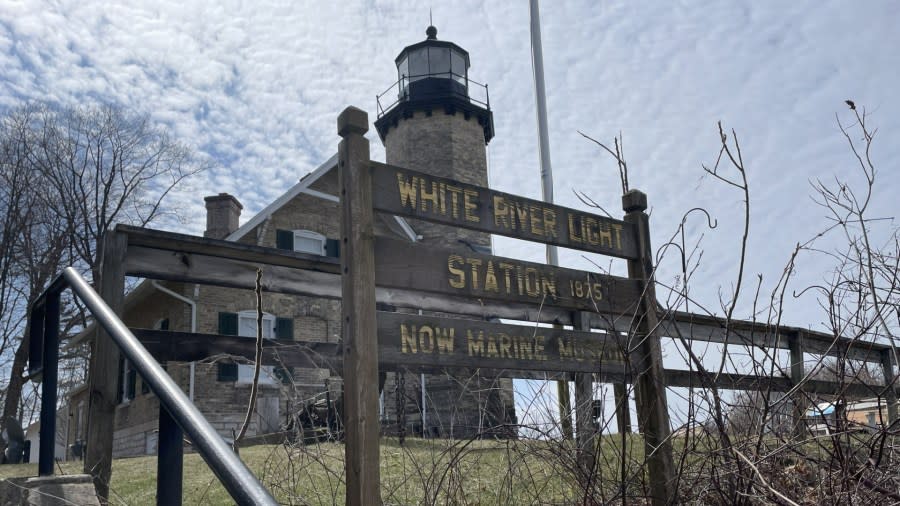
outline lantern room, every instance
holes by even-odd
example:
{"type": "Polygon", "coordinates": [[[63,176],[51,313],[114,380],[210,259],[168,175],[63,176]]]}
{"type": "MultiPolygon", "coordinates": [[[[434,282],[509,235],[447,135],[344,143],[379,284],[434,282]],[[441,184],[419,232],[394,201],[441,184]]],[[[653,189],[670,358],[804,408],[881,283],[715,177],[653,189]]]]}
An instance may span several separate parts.
{"type": "Polygon", "coordinates": [[[378,116],[375,125],[383,141],[391,126],[395,126],[399,120],[411,117],[416,110],[431,115],[434,110],[441,109],[448,114],[462,113],[467,119],[473,116],[484,127],[485,143],[493,137],[493,123],[490,109],[487,85],[477,83],[469,78],[470,61],[468,52],[454,43],[437,39],[437,29],[430,25],[426,31],[426,39],[418,43],[405,47],[396,58],[397,81],[383,93],[377,96],[378,116]]]}

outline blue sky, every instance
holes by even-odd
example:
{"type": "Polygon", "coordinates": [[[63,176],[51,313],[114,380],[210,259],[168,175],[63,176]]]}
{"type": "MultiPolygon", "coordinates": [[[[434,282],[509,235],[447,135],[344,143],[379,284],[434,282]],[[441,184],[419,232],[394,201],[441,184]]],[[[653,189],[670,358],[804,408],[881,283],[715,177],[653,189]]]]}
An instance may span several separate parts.
{"type": "MultiPolygon", "coordinates": [[[[582,131],[607,143],[622,132],[632,187],[647,192],[652,210],[652,236],[657,247],[669,240],[687,209],[702,206],[719,222],[715,230],[706,229],[698,215],[688,220],[688,243],[699,242],[704,255],[694,277],[692,294],[720,315],[719,302],[733,287],[742,218],[740,193],[705,176],[700,165],[714,163],[718,147],[717,120],[738,132],[747,168],[753,209],[747,274],[761,274],[764,295],[773,289],[795,244],[827,225],[824,210],[812,202],[810,181],[837,178],[858,181],[856,167],[835,120],[853,123],[845,98],[865,107],[878,131],[872,155],[880,172],[871,215],[893,218],[900,177],[894,169],[900,160],[900,66],[895,52],[900,45],[900,4],[891,1],[685,2],[572,1],[544,2],[541,10],[552,158],[557,203],[583,208],[573,191],[583,192],[615,214],[620,213],[618,172],[612,159],[576,132],[582,131]]],[[[149,113],[169,126],[178,138],[215,159],[216,167],[173,195],[172,203],[185,211],[186,222],[166,226],[200,234],[204,225],[203,195],[230,191],[245,205],[244,221],[336,151],[335,117],[348,104],[367,110],[374,121],[375,97],[396,80],[393,58],[405,46],[422,40],[429,18],[428,4],[382,0],[334,2],[254,1],[193,2],[188,0],[121,3],[97,0],[5,0],[0,7],[0,107],[13,107],[27,100],[109,101],[149,113]]],[[[540,188],[528,24],[528,2],[462,2],[432,6],[439,38],[456,42],[471,53],[471,78],[488,83],[497,134],[489,146],[490,185],[496,189],[537,198],[540,188]]],[[[788,298],[785,324],[819,327],[824,317],[811,296],[788,298]]],[[[833,262],[824,255],[807,255],[796,272],[796,289],[828,279],[833,262]]],[[[543,258],[542,246],[495,238],[496,253],[534,260],[543,258]]],[[[563,265],[589,269],[592,261],[610,266],[609,260],[566,251],[560,255],[563,265]]],[[[660,280],[670,283],[681,267],[674,256],[660,265],[660,280]]],[[[383,159],[383,151],[372,129],[373,158],[383,159]]],[[[742,300],[737,316],[749,317],[752,300],[742,300]]],[[[885,220],[877,234],[894,224],[885,220]]]]}

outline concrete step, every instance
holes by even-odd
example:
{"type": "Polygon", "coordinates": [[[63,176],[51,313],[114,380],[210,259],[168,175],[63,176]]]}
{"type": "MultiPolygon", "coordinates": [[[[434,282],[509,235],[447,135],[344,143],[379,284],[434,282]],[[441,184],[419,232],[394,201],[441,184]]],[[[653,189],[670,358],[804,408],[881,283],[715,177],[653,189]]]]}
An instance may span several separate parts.
{"type": "Polygon", "coordinates": [[[7,505],[57,506],[83,505],[92,506],[100,504],[90,475],[66,475],[62,476],[31,477],[11,478],[0,482],[0,504],[7,505]]]}

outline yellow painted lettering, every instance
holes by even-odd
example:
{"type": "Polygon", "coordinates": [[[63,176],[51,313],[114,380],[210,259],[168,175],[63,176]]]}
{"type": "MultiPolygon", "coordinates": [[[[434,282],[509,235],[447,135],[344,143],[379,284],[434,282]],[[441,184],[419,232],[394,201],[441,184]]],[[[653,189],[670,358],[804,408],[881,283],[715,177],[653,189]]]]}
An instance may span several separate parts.
{"type": "Polygon", "coordinates": [[[460,215],[459,203],[460,205],[460,196],[462,192],[462,189],[458,187],[447,185],[446,189],[450,194],[450,203],[451,215],[453,219],[458,219],[460,215]]]}
{"type": "Polygon", "coordinates": [[[528,338],[523,338],[519,340],[519,358],[521,359],[534,360],[533,345],[533,341],[528,338]]]}
{"type": "Polygon", "coordinates": [[[440,213],[443,215],[447,215],[446,189],[446,185],[444,183],[440,183],[439,201],[440,207],[440,213]]]}
{"type": "Polygon", "coordinates": [[[608,226],[600,226],[598,223],[598,229],[599,243],[605,245],[609,247],[614,247],[613,238],[611,231],[608,226]]]}
{"type": "Polygon", "coordinates": [[[583,229],[583,234],[588,244],[595,245],[600,245],[600,237],[598,227],[598,223],[595,219],[588,217],[584,217],[582,221],[583,229]]]}
{"type": "Polygon", "coordinates": [[[422,353],[433,353],[435,344],[434,337],[434,331],[431,326],[423,325],[419,330],[418,334],[419,340],[419,348],[422,353]]]}
{"type": "Polygon", "coordinates": [[[602,288],[602,284],[600,282],[596,282],[591,285],[593,298],[595,301],[599,301],[603,300],[602,288]]]}
{"type": "Polygon", "coordinates": [[[405,207],[408,206],[415,211],[416,206],[417,190],[419,182],[419,177],[414,176],[408,181],[403,173],[397,172],[398,188],[400,196],[401,206],[405,207]]]}
{"type": "Polygon", "coordinates": [[[558,297],[556,281],[552,273],[544,273],[541,278],[541,291],[543,296],[558,297]]]}
{"type": "Polygon", "coordinates": [[[546,361],[547,357],[545,353],[545,343],[544,345],[545,337],[543,336],[535,336],[534,351],[534,355],[536,360],[546,361]]]}
{"type": "Polygon", "coordinates": [[[499,352],[500,358],[514,358],[511,354],[510,350],[511,350],[512,341],[509,335],[500,332],[499,337],[499,352]]]}
{"type": "Polygon", "coordinates": [[[525,283],[523,270],[521,265],[516,265],[517,279],[518,295],[525,295],[525,283]]]}
{"type": "Polygon", "coordinates": [[[401,353],[417,353],[416,332],[416,326],[407,327],[409,326],[402,324],[400,325],[401,335],[401,353]]]}
{"type": "Polygon", "coordinates": [[[465,288],[465,273],[460,267],[464,264],[464,259],[460,255],[452,254],[448,257],[448,270],[451,276],[448,279],[450,286],[458,289],[465,288]]]}
{"type": "Polygon", "coordinates": [[[420,182],[420,193],[421,211],[427,211],[426,201],[431,203],[431,210],[433,213],[437,213],[439,209],[439,192],[438,183],[432,181],[430,185],[431,187],[431,191],[427,191],[428,182],[423,179],[420,182]]]}
{"type": "Polygon", "coordinates": [[[543,216],[545,236],[548,238],[558,238],[556,227],[556,214],[554,209],[544,207],[543,210],[543,216]]]}
{"type": "Polygon", "coordinates": [[[482,260],[474,258],[467,258],[465,262],[471,266],[471,277],[472,289],[477,290],[479,289],[479,285],[478,268],[483,264],[482,260]]]}
{"type": "Polygon", "coordinates": [[[492,291],[496,293],[500,291],[499,290],[496,276],[495,274],[493,262],[489,260],[487,264],[484,283],[485,287],[485,291],[492,291]]]}
{"type": "Polygon", "coordinates": [[[584,241],[583,236],[580,234],[581,230],[581,224],[580,220],[577,220],[575,216],[571,214],[568,214],[568,220],[569,238],[571,242],[578,243],[583,243],[584,241]]]}
{"type": "Polygon", "coordinates": [[[615,243],[613,247],[618,249],[622,249],[622,245],[621,236],[622,226],[618,224],[611,224],[610,226],[613,234],[615,243]]]}
{"type": "Polygon", "coordinates": [[[514,205],[515,218],[516,224],[515,228],[519,230],[527,230],[528,224],[528,209],[527,205],[522,203],[516,202],[514,205]]]}
{"type": "Polygon", "coordinates": [[[480,221],[480,217],[472,212],[478,209],[478,192],[474,190],[464,189],[463,192],[464,212],[465,220],[476,223],[480,221]]]}
{"type": "Polygon", "coordinates": [[[452,354],[453,353],[455,338],[455,328],[435,328],[435,332],[437,340],[438,350],[440,354],[445,354],[443,353],[452,354]]]}
{"type": "Polygon", "coordinates": [[[540,207],[532,205],[529,209],[530,213],[530,217],[531,233],[538,235],[545,235],[544,225],[542,221],[543,214],[540,207]]]}
{"type": "Polygon", "coordinates": [[[506,294],[510,294],[511,290],[511,273],[516,267],[512,264],[506,263],[501,261],[498,265],[499,269],[503,271],[504,279],[506,290],[506,294]]]}
{"type": "Polygon", "coordinates": [[[538,273],[537,269],[530,267],[525,267],[525,286],[527,294],[532,297],[536,297],[540,295],[540,286],[538,278],[538,273]]]}
{"type": "Polygon", "coordinates": [[[488,333],[487,342],[487,356],[491,358],[498,358],[499,353],[498,351],[497,344],[496,340],[494,336],[488,333]]]}
{"type": "Polygon", "coordinates": [[[483,356],[485,353],[485,345],[483,332],[479,331],[477,336],[473,335],[472,330],[467,330],[468,355],[474,357],[483,356]]]}
{"type": "Polygon", "coordinates": [[[493,200],[493,205],[494,225],[498,227],[510,228],[509,213],[509,209],[503,196],[498,195],[494,195],[493,200]]]}

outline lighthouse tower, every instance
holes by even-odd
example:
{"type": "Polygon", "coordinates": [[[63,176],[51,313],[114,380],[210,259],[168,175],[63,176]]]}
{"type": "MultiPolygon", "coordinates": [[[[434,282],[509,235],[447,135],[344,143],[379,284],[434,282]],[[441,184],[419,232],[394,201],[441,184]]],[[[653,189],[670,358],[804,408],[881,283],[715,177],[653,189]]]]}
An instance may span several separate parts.
{"type": "MultiPolygon", "coordinates": [[[[437,40],[437,28],[430,25],[426,31],[427,39],[404,48],[396,58],[398,77],[396,85],[379,98],[378,116],[375,126],[385,147],[386,163],[481,186],[488,186],[486,145],[494,135],[492,114],[490,110],[486,86],[469,79],[469,53],[452,42],[437,40]]],[[[423,238],[423,243],[438,246],[458,247],[460,239],[481,246],[489,247],[489,235],[481,233],[455,233],[447,236],[448,227],[417,222],[415,229],[423,238]]]]}
{"type": "MultiPolygon", "coordinates": [[[[469,53],[455,43],[438,40],[435,26],[428,26],[425,40],[404,48],[396,58],[397,82],[378,98],[378,116],[375,127],[384,145],[388,164],[480,186],[488,186],[486,145],[494,136],[493,117],[490,109],[488,87],[469,78],[469,53]]],[[[411,435],[466,437],[499,433],[495,428],[515,421],[511,380],[478,376],[474,371],[449,371],[443,376],[400,374],[389,377],[384,390],[385,431],[392,432],[403,431],[411,435]]],[[[490,253],[490,235],[416,220],[409,220],[424,246],[490,253]]]]}

